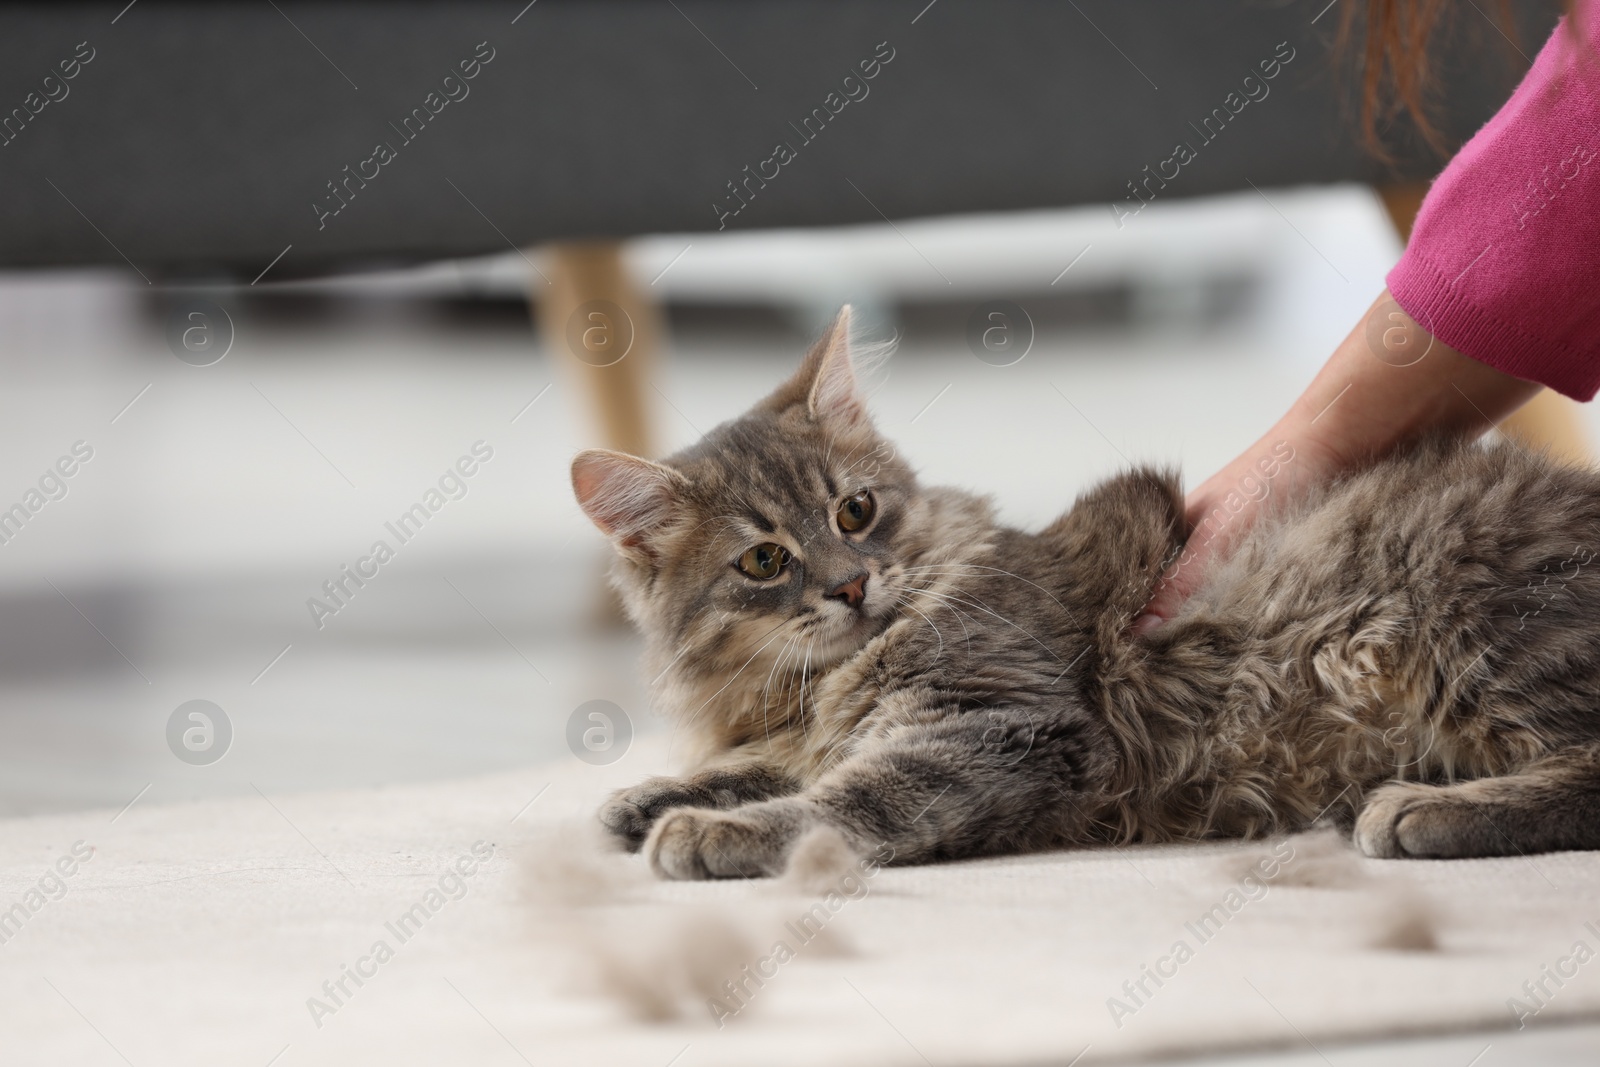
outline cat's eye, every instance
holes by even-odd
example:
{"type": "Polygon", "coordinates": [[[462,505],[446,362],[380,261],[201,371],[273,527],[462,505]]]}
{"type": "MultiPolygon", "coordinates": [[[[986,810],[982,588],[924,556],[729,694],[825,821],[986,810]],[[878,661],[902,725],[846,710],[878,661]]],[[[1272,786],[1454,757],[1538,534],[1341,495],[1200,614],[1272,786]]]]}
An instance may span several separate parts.
{"type": "Polygon", "coordinates": [[[760,580],[768,580],[777,577],[790,558],[789,553],[782,546],[772,543],[761,543],[747,550],[739,559],[737,565],[740,570],[750,577],[760,580]]]}
{"type": "Polygon", "coordinates": [[[860,531],[870,523],[875,513],[875,501],[870,491],[861,491],[847,498],[842,502],[836,514],[836,519],[841,530],[847,533],[860,531]]]}

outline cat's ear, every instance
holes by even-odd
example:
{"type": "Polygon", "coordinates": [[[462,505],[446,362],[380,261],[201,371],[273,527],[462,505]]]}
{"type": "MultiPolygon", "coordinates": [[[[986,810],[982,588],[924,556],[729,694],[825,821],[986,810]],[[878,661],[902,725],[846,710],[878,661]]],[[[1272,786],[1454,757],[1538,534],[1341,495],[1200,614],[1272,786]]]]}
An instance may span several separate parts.
{"type": "Polygon", "coordinates": [[[680,473],[662,465],[624,453],[600,449],[589,449],[578,454],[573,461],[571,472],[573,488],[580,506],[597,527],[624,550],[641,550],[647,535],[670,520],[676,513],[688,482],[680,473]]]}
{"type": "Polygon", "coordinates": [[[824,421],[864,424],[869,419],[866,406],[861,396],[854,369],[850,338],[852,308],[845,304],[806,356],[797,373],[766,400],[764,407],[780,411],[803,402],[814,417],[824,421]]]}
{"type": "Polygon", "coordinates": [[[865,422],[868,418],[866,407],[860,395],[854,368],[849,335],[852,315],[852,308],[845,304],[811,352],[817,357],[815,373],[808,395],[808,408],[813,416],[824,421],[865,422]]]}

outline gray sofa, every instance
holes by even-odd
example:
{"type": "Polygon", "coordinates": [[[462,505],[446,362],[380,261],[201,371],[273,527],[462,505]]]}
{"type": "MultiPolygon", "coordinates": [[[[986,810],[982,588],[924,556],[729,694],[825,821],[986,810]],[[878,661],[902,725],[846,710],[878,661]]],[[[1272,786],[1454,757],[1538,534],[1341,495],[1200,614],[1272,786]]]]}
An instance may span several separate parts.
{"type": "MultiPolygon", "coordinates": [[[[1328,52],[1340,10],[1327,2],[947,0],[794,0],[549,0],[459,4],[112,2],[0,7],[0,265],[129,264],[152,281],[208,276],[289,278],[354,266],[479,253],[552,241],[660,232],[818,225],[1101,201],[1131,211],[1144,196],[1183,197],[1246,187],[1351,180],[1375,183],[1429,177],[1439,163],[1400,128],[1396,163],[1381,165],[1358,149],[1350,78],[1335,75],[1328,52]]],[[[1447,133],[1460,140],[1491,114],[1516,80],[1487,22],[1451,45],[1444,69],[1447,133]]],[[[1554,12],[1546,5],[1522,13],[1526,42],[1547,34],[1554,12]]]]}

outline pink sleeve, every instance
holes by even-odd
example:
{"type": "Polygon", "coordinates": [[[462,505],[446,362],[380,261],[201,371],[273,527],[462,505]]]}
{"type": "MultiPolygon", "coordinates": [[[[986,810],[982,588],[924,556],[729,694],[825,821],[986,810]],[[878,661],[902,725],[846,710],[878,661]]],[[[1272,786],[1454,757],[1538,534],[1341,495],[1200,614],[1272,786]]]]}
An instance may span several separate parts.
{"type": "Polygon", "coordinates": [[[1444,343],[1507,374],[1542,384],[1576,399],[1590,400],[1600,388],[1600,0],[1581,0],[1574,6],[1583,44],[1562,21],[1505,107],[1468,142],[1435,181],[1422,206],[1406,251],[1386,280],[1392,296],[1408,314],[1444,343]]]}

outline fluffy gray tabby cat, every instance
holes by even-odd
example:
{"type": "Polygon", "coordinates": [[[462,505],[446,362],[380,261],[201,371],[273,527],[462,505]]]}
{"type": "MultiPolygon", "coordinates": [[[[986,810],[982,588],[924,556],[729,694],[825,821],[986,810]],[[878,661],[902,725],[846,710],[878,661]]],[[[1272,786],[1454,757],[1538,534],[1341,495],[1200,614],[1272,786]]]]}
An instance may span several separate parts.
{"type": "Polygon", "coordinates": [[[760,876],[780,872],[795,841],[811,827],[832,826],[863,853],[889,847],[896,862],[920,862],[1095,843],[1248,836],[1301,829],[1325,815],[1354,826],[1355,843],[1371,857],[1461,857],[1600,847],[1600,569],[1587,566],[1600,542],[1600,476],[1507,448],[1440,440],[1370,464],[1257,528],[1167,626],[1140,638],[1129,627],[1187,533],[1176,476],[1141,468],[1105,481],[1038,534],[999,526],[987,500],[955,489],[923,487],[869,421],[852,369],[846,308],[790,380],[752,410],[662,463],[591,450],[573,461],[577,499],[619,550],[615,581],[646,639],[659,702],[693,741],[697,769],[685,778],[654,778],[612,797],[601,820],[668,878],[760,876]]]}

